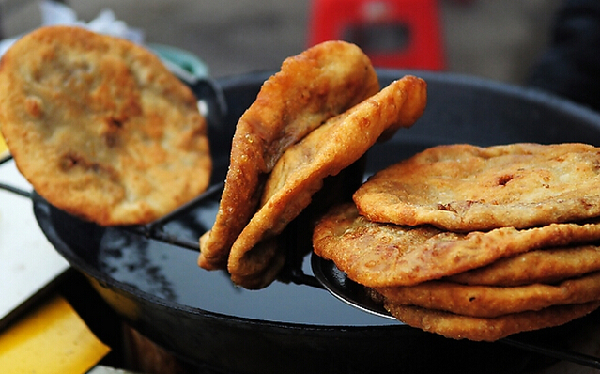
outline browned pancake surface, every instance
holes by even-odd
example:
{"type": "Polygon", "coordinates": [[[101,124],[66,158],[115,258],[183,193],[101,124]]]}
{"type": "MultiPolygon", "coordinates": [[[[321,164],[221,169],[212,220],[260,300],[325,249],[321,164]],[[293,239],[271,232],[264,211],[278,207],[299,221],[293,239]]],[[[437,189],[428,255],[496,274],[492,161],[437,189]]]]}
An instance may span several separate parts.
{"type": "Polygon", "coordinates": [[[600,302],[592,302],[584,304],[556,305],[537,311],[530,311],[506,315],[496,318],[479,318],[457,315],[452,313],[408,305],[397,305],[386,302],[386,307],[394,317],[413,327],[419,328],[425,331],[456,339],[467,339],[477,341],[494,341],[517,333],[562,325],[575,319],[583,317],[597,309],[600,302]]]}
{"type": "Polygon", "coordinates": [[[534,249],[559,246],[575,243],[591,242],[600,239],[600,225],[596,222],[578,224],[574,223],[555,224],[527,229],[517,229],[513,227],[503,227],[486,232],[478,231],[467,233],[457,233],[445,231],[431,226],[420,226],[414,227],[375,223],[360,215],[355,205],[351,203],[336,207],[318,222],[315,228],[313,239],[314,250],[316,254],[332,261],[353,280],[368,287],[384,287],[409,286],[450,275],[460,273],[487,265],[501,258],[527,252],[534,249]]]}
{"type": "MultiPolygon", "coordinates": [[[[413,76],[405,76],[386,87],[378,93],[349,109],[345,113],[330,119],[326,123],[305,136],[299,143],[287,149],[270,174],[265,188],[260,207],[234,242],[229,257],[228,270],[236,284],[250,286],[243,278],[253,276],[259,263],[253,259],[263,257],[250,252],[261,251],[262,246],[254,247],[259,243],[277,235],[310,204],[314,194],[322,188],[324,179],[338,174],[345,168],[359,160],[377,141],[381,134],[388,130],[411,126],[422,114],[426,103],[426,85],[424,81],[413,76]]],[[[266,266],[270,262],[263,262],[266,266]]]]}
{"type": "Polygon", "coordinates": [[[285,150],[333,116],[339,115],[349,108],[376,93],[379,89],[378,79],[369,59],[356,45],[341,41],[328,41],[315,46],[296,56],[288,57],[279,71],[265,82],[252,105],[239,119],[233,139],[230,161],[219,211],[213,226],[200,240],[201,253],[197,263],[205,269],[224,269],[233,243],[256,211],[268,175],[285,150]]]}
{"type": "Polygon", "coordinates": [[[506,287],[511,287],[535,283],[550,283],[588,273],[600,271],[600,247],[593,244],[583,244],[566,247],[534,250],[516,256],[500,259],[484,267],[448,277],[447,279],[453,282],[470,285],[506,287]]]}
{"type": "Polygon", "coordinates": [[[470,286],[440,281],[429,281],[410,287],[379,288],[375,290],[383,295],[387,301],[394,304],[415,305],[431,309],[442,310],[465,316],[489,318],[531,310],[539,310],[553,305],[564,304],[580,304],[600,300],[600,272],[582,275],[553,285],[539,283],[515,287],[470,286]]]}
{"type": "Polygon", "coordinates": [[[464,145],[442,146],[428,149],[401,163],[393,165],[379,172],[358,190],[354,198],[360,212],[372,221],[414,226],[428,224],[454,231],[486,230],[504,226],[512,226],[520,228],[574,221],[600,215],[600,152],[592,146],[581,144],[540,145],[536,144],[512,144],[486,148],[464,145]]]}
{"type": "Polygon", "coordinates": [[[166,69],[158,58],[143,48],[125,40],[99,35],[77,27],[52,26],[41,28],[27,35],[15,43],[2,59],[0,70],[0,125],[19,169],[39,193],[56,207],[101,225],[127,225],[147,223],[169,212],[204,191],[208,185],[211,167],[206,122],[198,111],[196,101],[191,91],[166,69]]]}

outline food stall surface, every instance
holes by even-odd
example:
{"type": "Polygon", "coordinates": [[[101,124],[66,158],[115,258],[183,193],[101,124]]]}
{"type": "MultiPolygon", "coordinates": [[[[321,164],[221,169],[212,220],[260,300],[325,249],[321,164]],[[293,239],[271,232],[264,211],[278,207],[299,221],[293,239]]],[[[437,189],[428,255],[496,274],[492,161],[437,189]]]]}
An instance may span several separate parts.
{"type": "MultiPolygon", "coordinates": [[[[258,70],[273,70],[279,67],[283,58],[305,49],[309,19],[309,1],[218,1],[147,0],[140,10],[140,2],[111,0],[97,1],[72,0],[68,2],[82,20],[91,20],[104,8],[112,9],[120,20],[144,31],[146,41],[180,48],[191,52],[205,61],[212,76],[223,77],[258,70]]],[[[488,0],[470,2],[448,1],[440,2],[449,71],[469,74],[511,83],[521,83],[529,65],[543,48],[551,15],[559,2],[551,0],[496,2],[488,0]]],[[[135,359],[135,348],[156,349],[156,356],[181,373],[184,369],[172,362],[168,354],[144,340],[132,329],[123,325],[97,297],[80,275],[65,270],[64,261],[60,258],[49,279],[65,273],[53,291],[63,294],[87,322],[103,320],[104,325],[91,322],[91,329],[114,350],[100,364],[123,366],[125,361],[135,359]],[[109,332],[105,329],[107,325],[113,329],[109,332]]],[[[34,28],[39,22],[38,1],[16,2],[5,0],[0,2],[2,9],[2,28],[5,35],[14,36],[34,28]]],[[[569,372],[573,365],[560,363],[543,372],[548,373],[569,372]]],[[[0,165],[0,176],[6,176],[5,169],[15,173],[10,164],[0,165]]],[[[597,346],[585,346],[581,350],[598,356],[597,346]]],[[[586,330],[591,337],[598,336],[596,328],[586,330]]],[[[0,220],[7,215],[0,211],[0,220]]],[[[46,294],[37,301],[46,301],[46,294]]],[[[4,195],[0,207],[4,207],[4,195]]],[[[589,372],[582,368],[579,373],[589,372]]],[[[196,368],[188,372],[198,372],[196,368]]]]}

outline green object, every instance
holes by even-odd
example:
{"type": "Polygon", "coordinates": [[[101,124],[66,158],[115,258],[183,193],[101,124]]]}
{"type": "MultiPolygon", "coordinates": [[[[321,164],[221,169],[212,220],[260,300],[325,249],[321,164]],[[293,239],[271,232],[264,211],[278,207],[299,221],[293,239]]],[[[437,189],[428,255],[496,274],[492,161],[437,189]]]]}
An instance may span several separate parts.
{"type": "Polygon", "coordinates": [[[189,79],[196,80],[202,78],[207,78],[209,74],[207,64],[198,57],[191,53],[175,47],[152,43],[147,45],[148,48],[159,56],[165,63],[168,67],[173,69],[177,73],[185,72],[190,75],[189,79]]]}

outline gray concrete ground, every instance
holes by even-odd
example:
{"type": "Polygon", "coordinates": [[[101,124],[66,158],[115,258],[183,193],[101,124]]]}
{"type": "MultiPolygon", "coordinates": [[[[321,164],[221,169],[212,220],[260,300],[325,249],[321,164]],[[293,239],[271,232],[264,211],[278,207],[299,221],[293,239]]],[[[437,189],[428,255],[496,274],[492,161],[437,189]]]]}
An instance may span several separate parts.
{"type": "MultiPolygon", "coordinates": [[[[147,41],[172,45],[185,49],[201,57],[209,66],[211,74],[215,77],[241,73],[252,70],[277,69],[286,56],[298,53],[307,47],[307,33],[310,14],[310,1],[298,0],[67,0],[68,4],[74,9],[81,20],[90,21],[104,8],[112,9],[118,19],[145,31],[147,41]]],[[[470,5],[461,5],[460,1],[440,0],[440,16],[449,71],[469,74],[510,83],[521,83],[532,62],[545,47],[551,18],[560,0],[473,0],[470,5]]],[[[17,35],[36,27],[40,22],[38,0],[0,0],[2,30],[6,36],[17,35]]]]}

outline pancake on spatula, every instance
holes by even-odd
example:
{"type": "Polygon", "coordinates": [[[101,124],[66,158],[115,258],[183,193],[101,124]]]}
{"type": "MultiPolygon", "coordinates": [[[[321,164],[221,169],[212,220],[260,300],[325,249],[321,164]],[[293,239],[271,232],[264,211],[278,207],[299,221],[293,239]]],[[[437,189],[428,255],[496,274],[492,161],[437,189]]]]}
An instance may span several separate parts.
{"type": "Polygon", "coordinates": [[[252,105],[239,119],[233,139],[229,166],[219,210],[214,225],[200,240],[199,266],[208,270],[225,269],[231,246],[257,209],[267,177],[285,150],[332,117],[341,114],[349,108],[376,93],[379,89],[378,79],[369,59],[356,45],[341,41],[329,41],[317,45],[296,56],[289,57],[284,61],[280,71],[272,76],[265,82],[252,105]]]}
{"type": "Polygon", "coordinates": [[[460,315],[484,318],[493,318],[508,314],[532,310],[536,311],[553,305],[564,304],[582,304],[594,301],[600,301],[600,273],[583,274],[575,278],[567,279],[555,284],[543,284],[539,283],[514,287],[471,286],[442,281],[430,281],[409,287],[375,288],[389,303],[420,306],[429,309],[441,310],[460,315]]]}
{"type": "Polygon", "coordinates": [[[534,250],[515,256],[500,259],[484,267],[450,276],[444,279],[452,282],[469,285],[511,287],[537,283],[551,283],[583,274],[600,271],[600,246],[593,244],[582,244],[565,247],[534,250]]]}
{"type": "MultiPolygon", "coordinates": [[[[402,127],[410,127],[423,113],[426,102],[426,85],[423,80],[412,76],[406,76],[383,88],[380,92],[349,109],[343,114],[329,119],[326,123],[309,133],[297,144],[288,148],[273,169],[267,181],[260,207],[232,245],[228,263],[228,270],[234,283],[249,288],[254,286],[256,270],[262,271],[260,262],[254,260],[259,257],[265,266],[264,256],[257,255],[256,251],[264,251],[259,243],[280,234],[286,226],[308,206],[314,194],[322,188],[324,178],[336,175],[345,168],[359,160],[377,141],[385,131],[402,127]],[[252,279],[253,283],[245,282],[246,278],[252,279]]],[[[273,279],[264,279],[262,285],[269,283],[273,279]]]]}
{"type": "Polygon", "coordinates": [[[249,289],[254,289],[266,287],[275,279],[285,282],[290,281],[290,274],[286,270],[293,270],[301,267],[303,259],[312,249],[312,238],[310,234],[314,226],[315,220],[336,204],[351,201],[353,194],[363,181],[365,156],[357,162],[343,169],[339,174],[325,178],[322,182],[322,186],[312,197],[309,205],[300,212],[298,216],[286,225],[281,225],[282,233],[272,236],[267,236],[261,241],[255,244],[253,248],[243,254],[243,258],[238,259],[237,272],[230,275],[235,283],[249,289]]]}
{"type": "Polygon", "coordinates": [[[97,34],[78,27],[49,26],[38,29],[18,40],[2,58],[0,66],[0,126],[18,168],[39,194],[56,207],[100,225],[131,225],[148,223],[171,211],[204,191],[208,185],[211,168],[206,121],[200,114],[193,93],[163,66],[159,58],[130,41],[97,34]]]}
{"type": "Polygon", "coordinates": [[[494,341],[517,333],[562,325],[575,319],[583,317],[597,309],[600,303],[596,301],[584,304],[555,305],[538,311],[530,311],[506,315],[496,318],[479,318],[457,315],[452,313],[408,305],[398,305],[386,302],[385,307],[394,317],[413,327],[419,328],[425,331],[456,339],[467,339],[477,341],[494,341]]]}
{"type": "Polygon", "coordinates": [[[475,231],[468,233],[458,233],[446,231],[427,225],[414,227],[402,226],[372,222],[359,214],[355,204],[349,203],[334,208],[317,223],[313,236],[314,252],[319,256],[333,261],[339,269],[346,273],[349,278],[367,287],[385,287],[408,286],[482,267],[504,257],[512,256],[540,248],[562,246],[574,243],[584,243],[600,240],[600,224],[597,220],[591,222],[554,224],[526,229],[517,229],[513,227],[503,227],[488,231],[475,231]]]}
{"type": "Polygon", "coordinates": [[[353,197],[361,213],[371,221],[413,226],[428,224],[454,231],[486,230],[504,226],[523,228],[584,219],[600,215],[600,151],[590,145],[574,144],[541,145],[536,144],[513,144],[486,148],[464,145],[442,146],[428,149],[403,162],[391,166],[381,171],[361,186],[353,197]]]}

